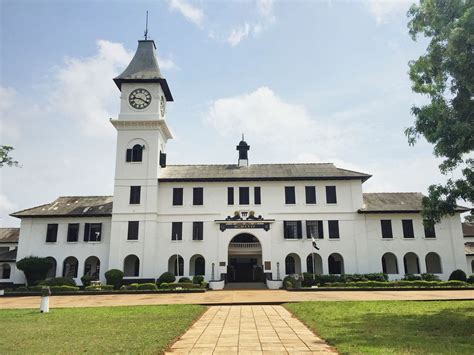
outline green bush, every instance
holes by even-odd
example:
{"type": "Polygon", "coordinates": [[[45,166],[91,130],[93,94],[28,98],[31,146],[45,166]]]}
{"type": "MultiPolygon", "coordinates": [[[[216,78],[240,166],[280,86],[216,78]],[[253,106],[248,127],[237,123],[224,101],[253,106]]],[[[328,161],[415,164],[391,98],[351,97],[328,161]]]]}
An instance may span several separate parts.
{"type": "Polygon", "coordinates": [[[174,283],[176,280],[176,278],[174,274],[169,272],[165,272],[160,276],[156,282],[157,285],[159,285],[162,283],[174,283]]]}
{"type": "Polygon", "coordinates": [[[206,289],[208,288],[208,282],[204,281],[203,280],[200,284],[200,287],[206,289]]]}
{"type": "Polygon", "coordinates": [[[102,290],[101,286],[97,286],[93,285],[94,286],[88,285],[90,286],[85,286],[84,289],[86,291],[100,291],[102,290]]]}
{"type": "Polygon", "coordinates": [[[42,257],[31,256],[23,258],[16,263],[16,267],[20,270],[24,272],[27,282],[28,286],[34,286],[40,281],[45,279],[48,271],[53,265],[53,262],[49,259],[42,257]]]}
{"type": "Polygon", "coordinates": [[[39,282],[39,285],[44,286],[76,286],[76,283],[73,278],[67,277],[55,277],[57,278],[53,278],[39,282]]]}
{"type": "Polygon", "coordinates": [[[178,281],[178,283],[190,283],[192,282],[191,279],[190,279],[187,277],[181,277],[178,281]]]}
{"type": "Polygon", "coordinates": [[[429,273],[422,273],[421,275],[421,279],[427,281],[439,281],[439,277],[436,275],[429,273]]]}
{"type": "Polygon", "coordinates": [[[453,287],[465,287],[470,285],[466,282],[457,280],[448,280],[450,281],[444,282],[445,287],[446,286],[453,287]]]}
{"type": "Polygon", "coordinates": [[[34,286],[28,287],[29,292],[30,291],[39,292],[42,290],[43,286],[39,285],[34,286]]]}
{"type": "Polygon", "coordinates": [[[24,292],[29,291],[28,287],[24,286],[21,286],[17,288],[16,287],[15,291],[22,292],[24,292]]]}
{"type": "Polygon", "coordinates": [[[165,289],[170,290],[178,288],[187,289],[198,289],[203,287],[200,285],[195,284],[191,283],[163,283],[159,285],[160,290],[161,289],[165,289]]]}
{"type": "Polygon", "coordinates": [[[465,272],[459,269],[455,270],[454,270],[449,277],[449,281],[454,280],[463,281],[467,281],[467,277],[465,272]]]}
{"type": "Polygon", "coordinates": [[[85,275],[81,277],[81,281],[83,286],[86,287],[91,285],[91,281],[96,281],[97,279],[96,277],[88,275],[85,275]]]}
{"type": "Polygon", "coordinates": [[[64,286],[54,286],[50,287],[50,289],[52,293],[71,292],[78,291],[80,287],[63,285],[64,286]]]}
{"type": "Polygon", "coordinates": [[[192,282],[195,284],[202,284],[202,283],[204,280],[204,276],[200,276],[196,275],[198,276],[193,276],[192,282]]]}
{"type": "Polygon", "coordinates": [[[139,285],[138,283],[134,283],[124,286],[127,288],[125,289],[132,290],[137,290],[139,285]]]}
{"type": "Polygon", "coordinates": [[[102,290],[106,291],[110,291],[114,290],[114,286],[112,285],[102,285],[100,286],[102,290]]]}
{"type": "Polygon", "coordinates": [[[138,290],[157,290],[157,288],[156,284],[152,283],[144,283],[142,284],[138,284],[138,290]]]}
{"type": "Polygon", "coordinates": [[[119,289],[121,285],[123,278],[124,274],[121,270],[115,269],[110,269],[112,270],[108,270],[105,274],[106,282],[109,285],[113,285],[115,289],[119,289]]]}
{"type": "Polygon", "coordinates": [[[310,287],[316,285],[316,280],[315,282],[314,275],[311,273],[303,273],[303,277],[302,284],[303,287],[310,287]]]}
{"type": "Polygon", "coordinates": [[[405,277],[401,280],[405,280],[410,281],[422,280],[421,276],[409,273],[407,273],[403,276],[405,277]]]}
{"type": "Polygon", "coordinates": [[[173,283],[168,283],[164,282],[158,285],[159,289],[170,289],[175,288],[177,284],[173,283]]]}
{"type": "Polygon", "coordinates": [[[288,289],[288,288],[292,288],[296,287],[297,283],[297,282],[294,277],[290,276],[286,276],[283,280],[283,288],[288,289]]]}
{"type": "Polygon", "coordinates": [[[474,274],[472,274],[467,278],[467,282],[471,284],[473,284],[474,282],[474,274]]]}
{"type": "Polygon", "coordinates": [[[336,275],[330,274],[332,275],[316,275],[315,278],[316,283],[320,285],[323,285],[336,282],[345,282],[345,279],[343,275],[336,275]]]}

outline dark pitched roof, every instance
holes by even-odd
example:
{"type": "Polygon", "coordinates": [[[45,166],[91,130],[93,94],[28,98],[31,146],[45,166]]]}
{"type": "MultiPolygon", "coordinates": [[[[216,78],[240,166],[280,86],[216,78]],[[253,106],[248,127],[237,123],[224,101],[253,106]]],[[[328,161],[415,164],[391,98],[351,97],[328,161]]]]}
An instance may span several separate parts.
{"type": "Polygon", "coordinates": [[[465,254],[468,255],[474,255],[474,242],[467,242],[463,245],[465,245],[465,254]]]}
{"type": "Polygon", "coordinates": [[[464,237],[474,237],[474,223],[467,222],[463,222],[465,223],[462,223],[462,229],[464,237]]]}
{"type": "Polygon", "coordinates": [[[3,262],[16,261],[17,255],[17,248],[14,249],[4,253],[0,253],[0,262],[3,262]]]}
{"type": "Polygon", "coordinates": [[[171,93],[166,80],[161,74],[155,52],[156,47],[153,40],[139,40],[137,50],[132,60],[124,71],[120,75],[113,79],[120,90],[122,82],[156,82],[160,83],[166,97],[167,101],[173,101],[171,93]]]}
{"type": "MultiPolygon", "coordinates": [[[[421,212],[423,208],[422,205],[423,194],[416,192],[398,192],[394,193],[363,193],[363,207],[359,209],[359,213],[383,213],[387,212],[396,213],[417,213],[421,212]]],[[[470,209],[458,206],[456,211],[461,212],[467,211],[470,209]]]]}
{"type": "Polygon", "coordinates": [[[247,167],[240,167],[236,165],[168,165],[161,170],[159,181],[167,182],[182,181],[261,181],[322,180],[340,180],[357,179],[365,181],[372,176],[367,174],[338,168],[331,163],[308,163],[306,164],[254,164],[247,167]]]}
{"type": "Polygon", "coordinates": [[[95,217],[112,216],[112,196],[63,196],[65,197],[60,197],[51,203],[13,213],[11,216],[20,218],[31,217],[95,217]]]}
{"type": "Polygon", "coordinates": [[[0,228],[0,243],[18,243],[20,231],[20,228],[0,228]]]}

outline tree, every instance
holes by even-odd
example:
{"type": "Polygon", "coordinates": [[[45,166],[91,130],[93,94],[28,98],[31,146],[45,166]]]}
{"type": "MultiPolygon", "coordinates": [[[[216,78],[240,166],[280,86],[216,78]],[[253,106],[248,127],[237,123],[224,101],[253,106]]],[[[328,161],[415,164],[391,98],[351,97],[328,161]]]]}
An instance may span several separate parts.
{"type": "Polygon", "coordinates": [[[405,130],[410,145],[414,144],[421,135],[430,143],[434,145],[434,155],[444,159],[439,167],[443,175],[458,169],[463,173],[461,178],[448,180],[446,184],[431,185],[428,190],[429,194],[423,201],[424,210],[423,214],[424,218],[438,222],[443,215],[454,214],[457,200],[474,203],[474,161],[472,154],[474,145],[474,0],[420,0],[419,5],[413,4],[408,12],[409,21],[408,26],[411,37],[415,41],[420,34],[430,39],[426,52],[416,60],[409,63],[409,74],[414,92],[425,95],[430,99],[426,105],[412,107],[412,113],[415,117],[414,126],[405,130]]]}
{"type": "Polygon", "coordinates": [[[10,146],[6,145],[1,145],[0,148],[0,167],[3,167],[4,165],[11,166],[18,166],[18,161],[13,160],[13,158],[9,155],[12,150],[14,150],[14,148],[10,146]]]}
{"type": "Polygon", "coordinates": [[[19,270],[23,271],[27,280],[28,286],[34,286],[40,281],[44,280],[49,270],[53,265],[53,263],[50,259],[41,257],[32,256],[26,257],[18,261],[16,265],[19,270]]]}

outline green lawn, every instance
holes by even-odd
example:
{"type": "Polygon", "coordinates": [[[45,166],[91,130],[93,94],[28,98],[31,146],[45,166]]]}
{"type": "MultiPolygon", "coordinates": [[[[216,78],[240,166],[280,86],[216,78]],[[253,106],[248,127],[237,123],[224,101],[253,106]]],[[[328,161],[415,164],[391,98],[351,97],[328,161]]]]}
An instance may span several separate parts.
{"type": "Polygon", "coordinates": [[[49,314],[41,314],[36,310],[0,310],[0,323],[1,327],[0,344],[0,353],[6,354],[15,353],[27,354],[38,353],[115,353],[119,352],[132,353],[161,353],[175,339],[182,334],[206,308],[196,305],[166,305],[164,306],[138,306],[116,307],[80,308],[65,308],[51,309],[49,314]]]}
{"type": "Polygon", "coordinates": [[[384,354],[432,353],[469,354],[474,354],[474,301],[446,301],[428,302],[406,301],[367,301],[363,302],[310,302],[287,304],[285,308],[289,310],[331,345],[335,346],[340,353],[353,354],[363,353],[384,354]]]}

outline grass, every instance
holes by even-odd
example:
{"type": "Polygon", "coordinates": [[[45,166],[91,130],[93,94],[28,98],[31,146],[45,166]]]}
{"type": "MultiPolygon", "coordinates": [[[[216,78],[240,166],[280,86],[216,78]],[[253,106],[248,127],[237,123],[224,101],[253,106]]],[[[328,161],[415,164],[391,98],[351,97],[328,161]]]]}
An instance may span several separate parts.
{"type": "Polygon", "coordinates": [[[428,302],[406,301],[365,301],[363,302],[308,302],[288,304],[285,307],[295,315],[341,353],[350,354],[366,353],[379,354],[407,354],[420,353],[431,354],[435,353],[454,354],[474,354],[473,330],[474,318],[474,301],[446,301],[428,302]]]}
{"type": "Polygon", "coordinates": [[[44,353],[95,353],[99,354],[108,353],[161,353],[201,315],[205,308],[197,305],[166,305],[162,306],[138,306],[83,308],[62,308],[52,309],[46,314],[41,314],[36,310],[0,310],[0,322],[2,330],[0,337],[0,352],[4,354],[17,353],[21,354],[44,353]]]}

